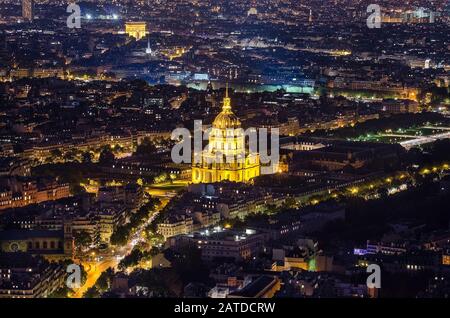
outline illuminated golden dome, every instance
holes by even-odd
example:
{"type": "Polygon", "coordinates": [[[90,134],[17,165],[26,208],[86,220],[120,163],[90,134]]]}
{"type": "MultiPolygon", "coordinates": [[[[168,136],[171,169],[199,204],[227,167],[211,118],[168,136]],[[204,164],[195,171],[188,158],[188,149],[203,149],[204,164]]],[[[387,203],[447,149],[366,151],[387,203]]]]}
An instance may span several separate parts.
{"type": "Polygon", "coordinates": [[[247,182],[260,175],[260,158],[258,153],[246,151],[245,134],[241,128],[241,124],[238,118],[231,110],[231,101],[228,95],[228,84],[223,102],[222,111],[218,114],[213,123],[213,127],[208,135],[209,142],[207,147],[201,152],[201,156],[194,156],[194,160],[192,166],[192,181],[194,184],[203,183],[210,183],[221,182],[227,180],[233,182],[247,182]]]}
{"type": "Polygon", "coordinates": [[[240,128],[241,124],[237,116],[232,112],[231,107],[231,100],[228,95],[228,86],[227,84],[226,91],[226,95],[223,101],[223,105],[221,113],[218,114],[214,121],[212,125],[214,128],[223,129],[233,129],[240,128]]]}

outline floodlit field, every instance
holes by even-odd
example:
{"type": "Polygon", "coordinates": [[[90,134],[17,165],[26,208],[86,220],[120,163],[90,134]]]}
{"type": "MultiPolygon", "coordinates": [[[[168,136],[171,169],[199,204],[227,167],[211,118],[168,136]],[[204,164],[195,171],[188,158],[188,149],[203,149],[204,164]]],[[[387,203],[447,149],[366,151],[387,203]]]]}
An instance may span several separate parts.
{"type": "Polygon", "coordinates": [[[440,136],[450,131],[450,127],[431,127],[426,126],[424,127],[412,127],[404,129],[391,130],[387,130],[383,132],[379,132],[376,134],[370,134],[362,135],[350,140],[369,142],[392,143],[397,143],[401,144],[406,142],[410,142],[415,140],[419,141],[424,140],[434,140],[433,137],[440,139],[444,139],[440,136]]]}

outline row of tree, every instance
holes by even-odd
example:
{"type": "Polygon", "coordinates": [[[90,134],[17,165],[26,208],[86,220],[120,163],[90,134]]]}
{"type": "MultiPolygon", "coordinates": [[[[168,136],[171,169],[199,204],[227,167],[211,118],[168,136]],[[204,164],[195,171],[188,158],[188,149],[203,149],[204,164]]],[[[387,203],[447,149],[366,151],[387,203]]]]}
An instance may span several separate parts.
{"type": "Polygon", "coordinates": [[[139,210],[132,214],[128,223],[121,226],[117,227],[111,237],[111,244],[116,245],[125,245],[128,241],[132,233],[132,231],[138,227],[146,221],[155,211],[160,202],[159,198],[150,198],[148,202],[142,206],[139,210]]]}

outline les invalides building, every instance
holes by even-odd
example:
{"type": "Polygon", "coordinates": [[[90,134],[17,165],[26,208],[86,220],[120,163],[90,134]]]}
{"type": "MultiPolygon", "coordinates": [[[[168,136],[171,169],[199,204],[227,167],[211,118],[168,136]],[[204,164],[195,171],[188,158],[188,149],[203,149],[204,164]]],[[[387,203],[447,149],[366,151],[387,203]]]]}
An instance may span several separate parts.
{"type": "Polygon", "coordinates": [[[248,183],[254,178],[260,175],[260,158],[258,153],[250,153],[246,149],[245,136],[244,131],[241,127],[241,123],[238,118],[233,112],[231,108],[231,100],[228,95],[228,89],[227,87],[222,109],[213,122],[211,131],[209,135],[209,143],[207,148],[201,154],[197,160],[194,159],[192,167],[192,182],[197,184],[200,183],[212,183],[224,181],[241,182],[248,183]]]}

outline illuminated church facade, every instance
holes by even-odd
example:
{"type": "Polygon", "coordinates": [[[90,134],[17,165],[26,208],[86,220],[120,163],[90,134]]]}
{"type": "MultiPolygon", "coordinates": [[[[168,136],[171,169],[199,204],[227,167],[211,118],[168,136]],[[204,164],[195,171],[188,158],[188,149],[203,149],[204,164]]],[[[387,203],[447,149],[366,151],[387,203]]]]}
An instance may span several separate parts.
{"type": "Polygon", "coordinates": [[[233,112],[231,108],[231,100],[228,96],[228,89],[227,87],[222,109],[213,122],[208,138],[209,142],[207,147],[202,151],[197,160],[194,159],[192,167],[192,183],[212,183],[224,181],[241,182],[246,183],[251,182],[252,179],[260,175],[260,158],[258,153],[251,153],[246,150],[245,135],[238,118],[233,112]]]}

